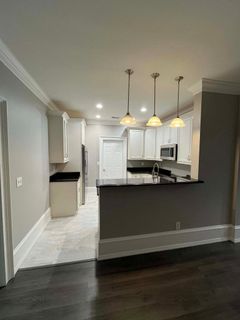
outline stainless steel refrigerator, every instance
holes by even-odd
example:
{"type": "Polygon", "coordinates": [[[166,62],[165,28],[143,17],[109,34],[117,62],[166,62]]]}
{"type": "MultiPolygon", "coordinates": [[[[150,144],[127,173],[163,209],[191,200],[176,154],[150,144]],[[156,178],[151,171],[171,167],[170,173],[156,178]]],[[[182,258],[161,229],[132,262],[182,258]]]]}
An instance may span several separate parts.
{"type": "Polygon", "coordinates": [[[88,153],[86,148],[83,144],[82,146],[82,170],[81,174],[82,182],[82,204],[85,204],[86,184],[87,180],[88,168],[88,153]]]}

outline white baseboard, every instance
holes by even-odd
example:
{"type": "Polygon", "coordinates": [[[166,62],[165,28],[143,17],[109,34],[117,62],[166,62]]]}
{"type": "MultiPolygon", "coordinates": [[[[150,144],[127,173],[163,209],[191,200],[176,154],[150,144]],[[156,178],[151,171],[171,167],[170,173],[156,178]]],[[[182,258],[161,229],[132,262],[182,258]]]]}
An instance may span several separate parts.
{"type": "Polygon", "coordinates": [[[86,192],[92,192],[96,191],[97,193],[97,191],[96,187],[86,187],[86,192]]]}
{"type": "MultiPolygon", "coordinates": [[[[232,240],[232,225],[217,225],[205,227],[170,231],[150,234],[146,234],[126,237],[103,239],[99,241],[98,254],[98,260],[103,260],[127,256],[148,253],[181,248],[194,246],[232,240]]],[[[238,227],[239,233],[240,236],[240,226],[238,227]]],[[[240,237],[233,240],[240,240],[240,237]]]]}
{"type": "Polygon", "coordinates": [[[231,236],[229,240],[230,240],[235,243],[239,243],[240,241],[240,226],[238,225],[234,226],[233,224],[231,227],[231,236]]]}
{"type": "Polygon", "coordinates": [[[43,231],[50,220],[51,218],[51,211],[49,207],[46,211],[35,224],[22,240],[17,246],[14,250],[14,272],[16,273],[17,271],[20,267],[29,252],[43,231]]]}

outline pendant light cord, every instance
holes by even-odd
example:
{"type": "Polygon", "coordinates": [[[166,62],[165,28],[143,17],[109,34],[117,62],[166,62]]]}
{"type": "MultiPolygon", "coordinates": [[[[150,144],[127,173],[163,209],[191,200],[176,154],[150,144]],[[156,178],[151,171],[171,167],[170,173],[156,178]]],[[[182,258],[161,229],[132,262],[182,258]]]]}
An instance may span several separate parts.
{"type": "Polygon", "coordinates": [[[180,76],[174,79],[178,82],[177,100],[177,118],[179,118],[179,107],[180,93],[180,81],[183,80],[183,76],[180,76]]]}
{"type": "Polygon", "coordinates": [[[179,116],[179,97],[180,93],[179,95],[180,89],[180,77],[178,80],[178,86],[177,101],[177,119],[179,116]]]}
{"type": "Polygon", "coordinates": [[[130,71],[128,74],[128,90],[127,105],[127,114],[129,114],[129,108],[130,94],[130,71]]]}
{"type": "Polygon", "coordinates": [[[154,112],[153,116],[156,116],[156,77],[154,77],[154,112]]]}
{"type": "Polygon", "coordinates": [[[128,69],[125,71],[128,75],[128,89],[127,104],[127,114],[129,114],[129,111],[130,107],[129,109],[130,94],[130,77],[133,73],[134,71],[132,69],[128,69]]]}
{"type": "Polygon", "coordinates": [[[153,116],[156,116],[156,82],[157,78],[161,75],[158,73],[155,73],[151,74],[151,76],[154,80],[154,95],[153,102],[154,108],[154,112],[153,116]]]}

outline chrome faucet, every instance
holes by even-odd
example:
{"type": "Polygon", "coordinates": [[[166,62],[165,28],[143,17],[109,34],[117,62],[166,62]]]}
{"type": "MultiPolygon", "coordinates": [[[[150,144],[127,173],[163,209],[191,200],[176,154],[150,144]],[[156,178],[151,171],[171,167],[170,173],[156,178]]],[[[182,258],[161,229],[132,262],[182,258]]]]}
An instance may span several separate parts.
{"type": "Polygon", "coordinates": [[[160,166],[159,165],[156,161],[153,166],[152,173],[152,178],[158,178],[160,169],[160,166]]]}

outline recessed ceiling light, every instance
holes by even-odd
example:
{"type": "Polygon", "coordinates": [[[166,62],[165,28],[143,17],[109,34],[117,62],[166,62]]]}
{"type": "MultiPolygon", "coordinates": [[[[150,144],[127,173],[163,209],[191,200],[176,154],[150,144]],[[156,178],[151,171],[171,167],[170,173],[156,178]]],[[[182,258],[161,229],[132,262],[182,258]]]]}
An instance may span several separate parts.
{"type": "Polygon", "coordinates": [[[96,115],[96,118],[99,119],[101,118],[101,115],[96,115]]]}
{"type": "Polygon", "coordinates": [[[103,108],[103,105],[100,103],[99,102],[96,106],[96,108],[101,109],[103,108]]]}
{"type": "Polygon", "coordinates": [[[147,108],[145,107],[143,107],[139,110],[142,112],[146,112],[147,110],[147,108]]]}

